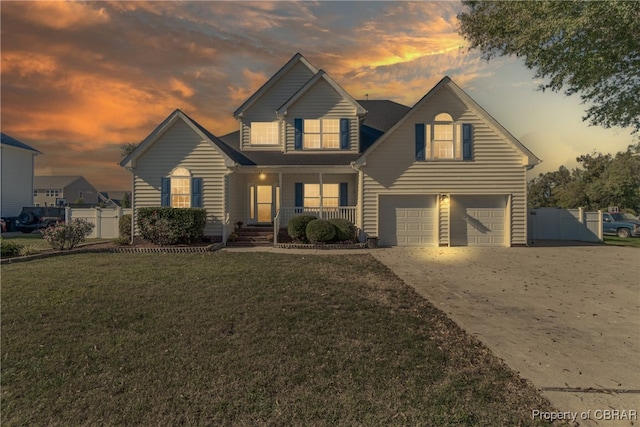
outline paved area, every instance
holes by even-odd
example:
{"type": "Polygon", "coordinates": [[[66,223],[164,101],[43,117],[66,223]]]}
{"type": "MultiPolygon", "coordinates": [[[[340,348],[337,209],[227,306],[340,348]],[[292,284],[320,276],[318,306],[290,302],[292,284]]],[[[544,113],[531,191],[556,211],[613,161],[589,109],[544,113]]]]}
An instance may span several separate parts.
{"type": "MultiPolygon", "coordinates": [[[[523,377],[532,381],[552,403],[558,411],[557,416],[575,416],[580,426],[621,426],[640,425],[640,251],[635,248],[587,245],[571,247],[488,248],[393,248],[368,251],[430,301],[445,312],[464,329],[475,336],[523,377]]],[[[553,414],[531,414],[539,417],[553,414]]]]}

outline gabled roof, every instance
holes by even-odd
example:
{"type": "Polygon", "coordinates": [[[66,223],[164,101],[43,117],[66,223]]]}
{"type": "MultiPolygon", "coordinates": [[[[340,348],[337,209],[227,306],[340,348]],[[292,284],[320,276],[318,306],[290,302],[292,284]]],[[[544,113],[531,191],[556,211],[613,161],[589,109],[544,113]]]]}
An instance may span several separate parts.
{"type": "Polygon", "coordinates": [[[321,79],[325,81],[342,97],[354,106],[357,116],[363,116],[367,111],[353,98],[337,83],[323,70],[320,70],[309,80],[281,106],[277,109],[276,114],[286,116],[288,108],[294,104],[302,97],[321,79]]]}
{"type": "Polygon", "coordinates": [[[446,76],[437,84],[421,99],[390,129],[386,132],[357,160],[356,165],[363,165],[366,161],[366,157],[385,141],[399,127],[410,118],[439,91],[445,87],[451,89],[458,98],[462,102],[479,116],[484,118],[490,126],[503,135],[507,141],[508,141],[527,158],[527,166],[532,167],[540,163],[540,160],[500,124],[485,110],[474,100],[447,76],[446,76]]]}
{"type": "Polygon", "coordinates": [[[28,145],[23,143],[12,137],[4,133],[0,133],[1,137],[0,139],[1,143],[10,146],[27,150],[35,152],[37,154],[42,154],[41,152],[28,145]]]}
{"type": "Polygon", "coordinates": [[[299,53],[297,53],[261,87],[252,95],[233,113],[234,117],[241,117],[243,113],[261,97],[297,64],[300,63],[304,64],[314,75],[319,71],[305,58],[299,53]]]}
{"type": "Polygon", "coordinates": [[[360,131],[360,152],[364,152],[379,138],[410,110],[410,107],[388,100],[359,100],[356,101],[368,111],[361,124],[360,131]]]}
{"type": "Polygon", "coordinates": [[[124,159],[119,164],[124,167],[131,166],[134,161],[147,150],[178,120],[182,120],[206,141],[218,148],[229,161],[242,164],[247,160],[242,154],[232,149],[207,130],[201,125],[177,108],[173,113],[172,113],[148,136],[124,159]]]}
{"type": "Polygon", "coordinates": [[[85,179],[81,176],[34,176],[34,189],[62,189],[67,186],[81,179],[85,179]]]}

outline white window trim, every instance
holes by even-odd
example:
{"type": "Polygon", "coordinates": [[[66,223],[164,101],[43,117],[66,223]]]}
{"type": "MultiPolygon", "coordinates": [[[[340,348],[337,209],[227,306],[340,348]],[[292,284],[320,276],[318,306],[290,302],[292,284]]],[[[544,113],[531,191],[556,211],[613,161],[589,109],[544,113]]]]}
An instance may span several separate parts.
{"type": "Polygon", "coordinates": [[[431,123],[425,123],[425,134],[426,147],[425,160],[430,161],[455,161],[455,162],[463,160],[462,145],[462,127],[460,122],[453,120],[450,114],[442,112],[436,115],[431,123]],[[452,125],[452,139],[440,140],[436,140],[435,135],[435,125],[452,125]],[[452,157],[436,157],[436,142],[451,142],[452,146],[452,157]],[[436,120],[443,115],[448,116],[452,120],[436,120]]]}
{"type": "Polygon", "coordinates": [[[250,146],[272,146],[280,144],[280,121],[273,121],[271,122],[251,122],[249,128],[250,135],[249,140],[250,146]],[[269,133],[265,136],[264,132],[269,133]],[[263,127],[265,129],[258,129],[263,127]]]}
{"type": "Polygon", "coordinates": [[[333,207],[340,207],[340,183],[303,183],[303,207],[308,208],[333,207]],[[312,186],[318,186],[318,196],[313,198],[318,200],[318,205],[308,205],[307,203],[308,195],[308,186],[312,186]],[[336,186],[336,197],[331,197],[324,195],[326,191],[328,186],[336,186]],[[335,199],[335,204],[331,204],[327,205],[325,202],[328,200],[332,200],[335,199]]]}
{"type": "Polygon", "coordinates": [[[191,180],[192,176],[190,171],[187,169],[182,167],[178,167],[171,172],[170,177],[170,191],[169,195],[170,199],[170,206],[176,208],[191,208],[191,180]],[[178,183],[179,181],[183,181],[186,180],[186,186],[182,186],[182,192],[174,191],[178,189],[173,185],[178,183]]]}
{"type": "Polygon", "coordinates": [[[320,118],[318,119],[303,119],[303,142],[302,146],[303,150],[307,150],[311,151],[316,150],[340,150],[340,118],[320,118]],[[318,135],[319,137],[319,147],[308,147],[307,136],[318,135]],[[313,121],[319,121],[319,132],[308,132],[308,122],[313,121]],[[325,125],[328,125],[328,121],[337,122],[336,130],[331,132],[325,131],[325,125]],[[324,135],[328,136],[332,136],[335,140],[334,146],[326,146],[324,135]]]}

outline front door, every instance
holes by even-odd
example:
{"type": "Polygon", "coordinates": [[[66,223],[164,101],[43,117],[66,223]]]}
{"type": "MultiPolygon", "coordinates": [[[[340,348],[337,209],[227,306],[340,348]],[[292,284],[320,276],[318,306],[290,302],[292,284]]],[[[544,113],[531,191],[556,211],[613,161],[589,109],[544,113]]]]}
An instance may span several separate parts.
{"type": "Polygon", "coordinates": [[[256,221],[259,223],[268,223],[272,222],[273,214],[273,187],[270,185],[256,185],[256,208],[257,216],[256,221]]]}
{"type": "Polygon", "coordinates": [[[279,188],[275,185],[256,185],[252,184],[250,187],[250,204],[249,223],[269,224],[272,223],[278,206],[279,188]]]}

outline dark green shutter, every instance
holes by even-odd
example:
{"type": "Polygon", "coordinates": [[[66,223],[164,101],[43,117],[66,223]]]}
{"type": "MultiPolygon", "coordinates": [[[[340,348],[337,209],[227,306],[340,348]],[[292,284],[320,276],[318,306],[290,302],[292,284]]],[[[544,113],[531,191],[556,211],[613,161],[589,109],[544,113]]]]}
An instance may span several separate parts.
{"type": "Polygon", "coordinates": [[[425,160],[425,124],[415,124],[415,156],[416,160],[425,160]]]}
{"type": "Polygon", "coordinates": [[[348,206],[348,183],[346,182],[341,182],[339,185],[339,205],[342,206],[348,206]]]}
{"type": "Polygon", "coordinates": [[[343,149],[349,149],[350,145],[349,136],[349,119],[343,118],[341,119],[340,120],[340,148],[343,149]]]}
{"type": "Polygon", "coordinates": [[[191,202],[191,207],[197,208],[202,207],[202,178],[193,178],[191,183],[192,187],[191,202]]]}
{"type": "Polygon", "coordinates": [[[463,156],[463,160],[473,160],[473,139],[472,124],[462,124],[463,156]]]}
{"type": "Polygon", "coordinates": [[[295,119],[294,120],[294,146],[295,150],[302,150],[303,148],[303,119],[297,118],[295,119]]]}
{"type": "Polygon", "coordinates": [[[161,178],[161,206],[163,207],[167,207],[171,206],[170,199],[170,193],[171,183],[170,178],[161,178]]]}

